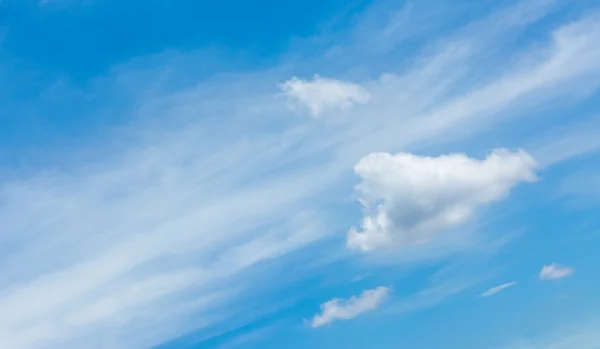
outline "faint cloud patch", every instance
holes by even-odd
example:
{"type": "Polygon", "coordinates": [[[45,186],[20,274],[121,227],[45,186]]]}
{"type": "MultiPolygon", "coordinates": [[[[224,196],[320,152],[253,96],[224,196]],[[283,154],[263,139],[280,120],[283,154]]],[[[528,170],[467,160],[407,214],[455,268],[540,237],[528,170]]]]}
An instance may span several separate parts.
{"type": "Polygon", "coordinates": [[[305,80],[294,77],[280,85],[284,95],[287,97],[290,108],[294,110],[305,109],[312,118],[317,118],[325,113],[337,111],[344,111],[349,109],[358,104],[366,104],[371,98],[370,93],[363,87],[354,83],[322,77],[315,75],[312,80],[305,80]]]}
{"type": "Polygon", "coordinates": [[[575,271],[573,268],[565,267],[559,265],[555,263],[543,267],[538,277],[542,280],[553,280],[565,278],[571,276],[575,271]]]}

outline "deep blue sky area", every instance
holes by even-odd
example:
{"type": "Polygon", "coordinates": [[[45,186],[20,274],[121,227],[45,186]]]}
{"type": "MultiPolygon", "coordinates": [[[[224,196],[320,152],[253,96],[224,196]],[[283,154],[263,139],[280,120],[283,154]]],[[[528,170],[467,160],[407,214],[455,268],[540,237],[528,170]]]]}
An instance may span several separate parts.
{"type": "Polygon", "coordinates": [[[40,6],[31,1],[8,1],[3,4],[0,22],[10,27],[4,34],[2,50],[11,56],[17,66],[59,76],[66,76],[74,81],[84,81],[92,77],[107,74],[112,66],[135,57],[160,53],[169,49],[184,51],[213,46],[229,50],[249,53],[255,59],[284,51],[292,38],[310,37],[315,34],[331,20],[352,10],[359,2],[338,0],[316,1],[271,0],[175,1],[158,0],[125,2],[108,0],[92,1],[67,0],[63,1],[50,1],[40,6]]]}

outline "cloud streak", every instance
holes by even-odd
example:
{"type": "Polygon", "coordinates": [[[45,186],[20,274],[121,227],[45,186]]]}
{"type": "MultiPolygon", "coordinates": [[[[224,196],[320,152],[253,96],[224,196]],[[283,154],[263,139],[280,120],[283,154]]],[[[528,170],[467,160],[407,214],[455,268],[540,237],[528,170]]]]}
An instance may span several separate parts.
{"type": "Polygon", "coordinates": [[[391,289],[381,286],[371,290],[365,290],[358,296],[354,296],[348,299],[343,299],[335,298],[322,304],[320,313],[314,316],[310,325],[314,328],[323,326],[337,320],[347,320],[352,319],[363,313],[376,309],[381,304],[388,298],[391,289]]]}
{"type": "MultiPolygon", "coordinates": [[[[308,109],[319,116],[341,107],[348,116],[344,123],[333,125],[289,118],[288,104],[278,98],[277,84],[297,74],[284,69],[203,81],[192,87],[136,97],[131,117],[142,122],[129,127],[134,139],[109,149],[95,143],[94,159],[54,168],[42,168],[30,175],[0,183],[0,219],[3,223],[1,264],[10,266],[0,271],[0,347],[15,349],[60,348],[85,348],[144,349],[190,332],[207,329],[235,318],[243,321],[245,315],[228,305],[247,302],[256,290],[249,273],[256,268],[285,287],[285,276],[275,272],[289,254],[302,251],[330,238],[334,232],[346,231],[355,219],[340,221],[336,205],[353,190],[352,166],[360,159],[373,152],[409,153],[446,140],[461,140],[493,124],[510,121],[512,114],[505,111],[519,109],[519,102],[528,97],[542,104],[575,85],[596,86],[600,72],[599,27],[593,16],[563,25],[551,33],[548,41],[513,56],[506,47],[498,46],[492,62],[480,60],[490,52],[484,41],[497,33],[499,18],[478,24],[476,32],[468,28],[438,41],[401,69],[385,58],[387,72],[374,69],[344,88],[336,89],[345,76],[323,80],[304,102],[313,103],[308,109]],[[506,55],[515,59],[491,76],[488,68],[498,61],[507,62],[506,55]],[[338,91],[324,100],[311,99],[324,87],[338,91]]],[[[104,79],[101,90],[84,91],[90,95],[126,90],[122,83],[141,69],[132,63],[115,70],[114,76],[104,79]]],[[[355,299],[352,308],[333,312],[334,318],[347,317],[382,301],[387,291],[380,290],[355,299]]],[[[356,54],[352,61],[358,67],[373,66],[356,54]]],[[[173,62],[160,62],[157,72],[173,62]]],[[[368,44],[357,42],[353,48],[368,44]]]]}

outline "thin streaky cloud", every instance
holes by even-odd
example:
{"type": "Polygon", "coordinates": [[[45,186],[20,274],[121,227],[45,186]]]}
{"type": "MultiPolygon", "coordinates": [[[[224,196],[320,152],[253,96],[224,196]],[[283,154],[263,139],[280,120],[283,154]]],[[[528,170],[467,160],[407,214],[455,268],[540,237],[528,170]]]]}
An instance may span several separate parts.
{"type": "Polygon", "coordinates": [[[480,294],[481,297],[489,297],[494,295],[504,290],[517,284],[517,282],[509,282],[507,283],[493,287],[480,294]]]}
{"type": "MultiPolygon", "coordinates": [[[[141,133],[140,139],[123,145],[116,151],[106,151],[101,144],[92,162],[74,162],[65,167],[42,169],[35,174],[0,182],[1,239],[11,248],[2,251],[0,262],[9,267],[0,270],[0,347],[13,349],[64,348],[146,349],[182,335],[236,319],[242,323],[248,317],[231,306],[257,293],[256,276],[275,281],[293,297],[300,297],[281,268],[289,254],[305,252],[312,246],[331,238],[332,231],[344,231],[361,217],[339,223],[337,214],[325,204],[348,196],[356,182],[351,169],[360,158],[377,151],[410,153],[444,139],[458,141],[486,131],[487,126],[511,120],[513,114],[505,111],[520,108],[522,99],[529,98],[541,104],[552,101],[559,91],[571,97],[560,101],[567,104],[581,97],[574,85],[596,86],[600,80],[600,28],[591,15],[562,25],[549,33],[549,40],[518,51],[502,45],[488,51],[502,18],[480,22],[476,28],[436,38],[436,49],[414,54],[409,65],[398,68],[395,60],[386,61],[384,72],[360,55],[347,55],[357,67],[365,67],[370,78],[351,80],[370,94],[369,102],[344,108],[348,121],[341,126],[290,118],[288,104],[279,100],[278,84],[297,74],[282,69],[235,75],[225,82],[208,79],[178,88],[171,86],[154,96],[136,95],[131,118],[153,121],[131,127],[131,134],[141,133]],[[500,69],[490,76],[488,68],[499,62],[500,69]],[[171,120],[183,121],[172,127],[171,120]]],[[[180,69],[175,58],[124,64],[100,84],[86,85],[85,95],[128,95],[121,84],[152,63],[158,72],[180,69]]],[[[368,52],[368,42],[351,42],[357,52],[368,52]]],[[[197,63],[203,57],[190,53],[186,58],[197,63]]],[[[346,77],[333,74],[327,78],[346,82],[346,77]]],[[[377,33],[380,27],[363,33],[365,38],[377,33]]]]}

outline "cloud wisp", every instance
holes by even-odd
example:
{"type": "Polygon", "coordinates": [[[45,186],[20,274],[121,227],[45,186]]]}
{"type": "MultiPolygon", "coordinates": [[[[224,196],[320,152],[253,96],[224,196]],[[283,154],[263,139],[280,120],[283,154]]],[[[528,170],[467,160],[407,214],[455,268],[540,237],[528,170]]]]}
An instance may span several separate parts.
{"type": "MultiPolygon", "coordinates": [[[[435,47],[429,47],[400,69],[382,57],[390,71],[380,71],[359,55],[347,55],[371,77],[344,83],[344,77],[288,80],[295,72],[258,72],[236,76],[224,82],[216,79],[154,95],[136,96],[131,119],[151,121],[130,127],[135,139],[114,150],[95,144],[94,160],[39,171],[0,183],[1,263],[7,267],[0,271],[0,347],[13,349],[70,348],[146,349],[187,333],[246,316],[232,304],[245,303],[258,288],[246,272],[261,266],[260,274],[286,288],[286,277],[275,268],[285,264],[285,257],[331,237],[332,227],[345,230],[360,218],[342,221],[326,207],[332,202],[342,202],[353,189],[352,165],[363,179],[362,191],[370,220],[350,236],[351,245],[361,249],[378,248],[385,240],[400,245],[426,241],[467,220],[480,206],[502,199],[517,182],[533,180],[532,162],[525,152],[498,152],[481,161],[462,155],[428,158],[409,153],[446,139],[461,140],[495,123],[508,122],[526,96],[540,104],[553,101],[559,89],[576,100],[581,97],[574,85],[594,88],[600,80],[600,27],[591,16],[559,26],[542,42],[518,52],[498,44],[491,52],[488,45],[506,22],[496,16],[472,29],[467,26],[449,37],[437,37],[435,47]],[[351,116],[342,126],[289,118],[288,104],[279,101],[277,86],[282,80],[295,104],[317,118],[340,110],[351,116]],[[398,194],[412,176],[436,184],[430,189],[416,185],[409,196],[398,194]],[[488,68],[498,62],[508,63],[491,75],[488,68]],[[413,210],[419,220],[406,219],[404,209],[413,210]]],[[[353,317],[382,303],[389,291],[383,287],[349,300],[330,303],[317,322],[353,317]]],[[[139,68],[132,62],[104,80],[106,91],[85,91],[86,96],[124,89],[122,75],[135,76],[139,68]]],[[[368,43],[359,40],[340,50],[369,51],[368,43]]],[[[169,61],[159,63],[158,71],[179,69],[169,61]]],[[[381,27],[362,34],[367,38],[378,33],[381,27]]]]}
{"type": "Polygon", "coordinates": [[[352,319],[363,313],[373,310],[380,306],[388,297],[391,290],[386,287],[381,286],[374,289],[363,291],[360,295],[352,297],[348,299],[343,299],[335,298],[322,304],[320,313],[314,316],[311,322],[311,326],[315,328],[323,326],[337,320],[347,320],[352,319]]]}
{"type": "Polygon", "coordinates": [[[517,282],[509,282],[507,283],[493,287],[480,294],[481,297],[489,297],[494,295],[504,290],[517,284],[517,282]]]}
{"type": "Polygon", "coordinates": [[[549,265],[543,266],[539,274],[539,280],[553,280],[562,279],[570,276],[574,274],[575,270],[572,268],[562,266],[556,263],[554,263],[549,265]]]}

